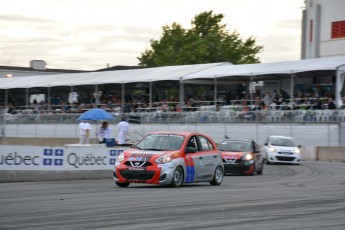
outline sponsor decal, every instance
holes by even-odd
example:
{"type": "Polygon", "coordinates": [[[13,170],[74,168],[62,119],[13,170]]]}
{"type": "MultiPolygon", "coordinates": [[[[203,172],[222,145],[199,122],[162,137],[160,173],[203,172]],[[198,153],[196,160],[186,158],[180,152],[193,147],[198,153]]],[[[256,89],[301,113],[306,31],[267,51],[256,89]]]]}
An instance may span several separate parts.
{"type": "Polygon", "coordinates": [[[190,183],[194,182],[195,173],[194,162],[192,157],[190,156],[185,158],[186,172],[186,183],[190,183]]]}
{"type": "Polygon", "coordinates": [[[63,166],[63,158],[64,153],[63,149],[44,149],[43,152],[43,165],[46,166],[53,166],[51,165],[59,166],[63,166]]]}
{"type": "MultiPolygon", "coordinates": [[[[123,149],[88,148],[69,147],[65,148],[61,147],[52,148],[31,146],[9,146],[3,145],[0,151],[0,164],[1,170],[92,170],[111,169],[111,167],[115,165],[117,156],[125,150],[123,149]]],[[[144,160],[148,159],[142,158],[144,160]]]]}
{"type": "Polygon", "coordinates": [[[39,156],[34,156],[23,154],[25,155],[19,154],[16,152],[12,152],[14,153],[9,153],[4,155],[0,155],[0,165],[18,166],[23,165],[29,166],[30,165],[39,165],[39,156]]]}

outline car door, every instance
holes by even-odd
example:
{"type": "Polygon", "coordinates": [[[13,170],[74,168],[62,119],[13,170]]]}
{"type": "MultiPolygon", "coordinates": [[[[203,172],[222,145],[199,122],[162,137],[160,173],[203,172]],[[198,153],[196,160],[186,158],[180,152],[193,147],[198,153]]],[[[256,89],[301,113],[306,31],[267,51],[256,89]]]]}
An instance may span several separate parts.
{"type": "Polygon", "coordinates": [[[185,179],[187,183],[197,182],[202,180],[205,169],[204,170],[205,165],[204,161],[204,157],[202,156],[202,152],[199,151],[199,146],[197,136],[193,136],[187,141],[186,148],[186,179],[185,179]]]}
{"type": "Polygon", "coordinates": [[[221,155],[217,152],[212,144],[206,137],[202,136],[198,136],[198,141],[200,154],[199,158],[202,158],[203,167],[202,170],[202,176],[201,180],[203,180],[207,181],[212,180],[213,176],[214,176],[215,170],[218,164],[218,158],[221,159],[221,155]]]}

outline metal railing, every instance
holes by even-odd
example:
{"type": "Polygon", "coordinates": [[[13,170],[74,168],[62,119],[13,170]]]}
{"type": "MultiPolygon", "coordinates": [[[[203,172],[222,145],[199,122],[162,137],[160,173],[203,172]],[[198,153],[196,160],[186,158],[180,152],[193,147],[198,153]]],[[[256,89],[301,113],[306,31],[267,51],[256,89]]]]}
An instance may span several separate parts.
{"type": "MultiPolygon", "coordinates": [[[[222,110],[218,111],[212,110],[203,110],[187,112],[142,112],[130,113],[116,114],[111,122],[116,124],[123,116],[131,123],[200,123],[233,123],[231,122],[240,123],[297,123],[306,122],[310,123],[327,122],[345,122],[345,109],[339,110],[269,110],[247,111],[222,110]]],[[[65,124],[78,122],[79,114],[6,114],[3,113],[0,117],[1,126],[8,124],[41,124],[58,123],[65,124]]]]}

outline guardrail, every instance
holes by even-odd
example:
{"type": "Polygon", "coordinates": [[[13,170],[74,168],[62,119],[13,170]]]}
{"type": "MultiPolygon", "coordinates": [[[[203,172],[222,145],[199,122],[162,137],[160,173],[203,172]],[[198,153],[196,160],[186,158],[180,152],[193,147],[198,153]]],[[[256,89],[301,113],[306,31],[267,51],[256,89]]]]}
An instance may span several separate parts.
{"type": "MultiPolygon", "coordinates": [[[[200,123],[208,122],[211,123],[229,123],[233,122],[238,123],[296,123],[300,123],[339,122],[345,122],[345,109],[339,110],[269,110],[247,111],[223,110],[216,111],[214,110],[204,110],[185,112],[138,112],[132,113],[114,114],[114,118],[113,122],[118,122],[120,118],[125,117],[132,123],[200,123]]],[[[0,116],[0,120],[1,124],[32,124],[36,123],[40,124],[49,123],[76,123],[80,114],[58,114],[5,114],[0,116]]]]}

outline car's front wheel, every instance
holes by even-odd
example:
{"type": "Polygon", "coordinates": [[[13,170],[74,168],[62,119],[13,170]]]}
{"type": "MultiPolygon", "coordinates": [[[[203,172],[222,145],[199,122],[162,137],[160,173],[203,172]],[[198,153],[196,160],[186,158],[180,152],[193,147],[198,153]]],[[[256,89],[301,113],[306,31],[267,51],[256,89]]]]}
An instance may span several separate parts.
{"type": "Polygon", "coordinates": [[[258,175],[261,175],[263,172],[264,163],[265,162],[261,161],[259,170],[257,172],[258,175]]]}
{"type": "Polygon", "coordinates": [[[172,183],[171,181],[171,186],[176,188],[181,186],[183,182],[183,177],[184,177],[183,173],[183,169],[181,167],[177,167],[174,171],[173,176],[172,183]]]}
{"type": "Polygon", "coordinates": [[[223,167],[219,166],[218,166],[215,171],[213,179],[210,182],[211,185],[220,185],[222,183],[224,175],[224,172],[223,167]]]}
{"type": "Polygon", "coordinates": [[[115,182],[116,185],[120,187],[127,187],[131,184],[129,183],[125,183],[115,182]]]}

